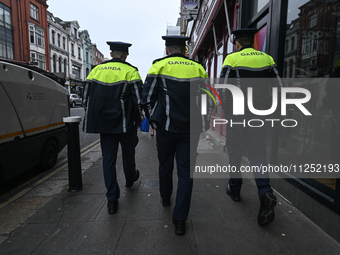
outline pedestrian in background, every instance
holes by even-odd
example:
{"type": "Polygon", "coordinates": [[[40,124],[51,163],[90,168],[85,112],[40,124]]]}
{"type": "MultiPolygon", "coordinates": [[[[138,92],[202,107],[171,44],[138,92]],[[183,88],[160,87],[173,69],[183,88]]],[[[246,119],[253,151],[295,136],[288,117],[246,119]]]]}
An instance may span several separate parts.
{"type": "MultiPolygon", "coordinates": [[[[253,101],[255,109],[269,109],[271,105],[270,82],[262,83],[256,82],[256,78],[266,78],[275,77],[279,78],[273,58],[265,53],[258,51],[253,48],[254,38],[257,29],[242,29],[231,31],[234,36],[234,44],[236,44],[237,52],[228,55],[224,61],[220,78],[224,78],[224,84],[230,83],[231,78],[237,78],[238,87],[247,95],[247,87],[253,87],[253,101]]],[[[229,158],[229,164],[239,170],[241,165],[241,160],[245,147],[247,150],[247,155],[251,166],[267,166],[267,157],[265,140],[266,134],[266,126],[259,127],[255,127],[227,124],[226,142],[229,158]]],[[[259,225],[269,225],[275,218],[274,208],[276,205],[276,198],[269,183],[269,174],[254,173],[256,183],[260,200],[260,208],[257,219],[259,225]]],[[[233,111],[232,104],[233,100],[230,91],[224,89],[221,94],[224,113],[228,121],[240,123],[245,120],[245,124],[250,119],[263,119],[263,116],[257,116],[249,112],[249,109],[245,109],[245,115],[233,115],[233,111]]],[[[230,178],[227,187],[227,193],[233,201],[238,202],[241,200],[240,194],[242,183],[242,177],[240,172],[230,173],[230,178]]]]}
{"type": "MultiPolygon", "coordinates": [[[[178,181],[176,200],[173,212],[172,220],[175,227],[175,234],[180,235],[185,235],[185,223],[189,213],[193,183],[190,173],[194,166],[194,162],[190,162],[190,148],[195,155],[191,157],[196,159],[197,153],[197,148],[200,132],[205,131],[204,128],[208,128],[208,124],[201,121],[202,117],[199,109],[195,106],[191,108],[190,99],[190,83],[196,79],[209,78],[203,67],[198,63],[185,57],[186,45],[185,43],[190,37],[176,36],[164,36],[162,37],[166,42],[166,57],[155,60],[147,75],[144,86],[142,96],[143,105],[150,123],[157,132],[156,138],[159,164],[159,171],[160,193],[162,200],[162,205],[168,208],[171,204],[171,199],[173,188],[173,178],[174,158],[176,158],[178,181]],[[190,114],[196,114],[193,119],[200,120],[199,124],[190,129],[190,114]]],[[[193,91],[196,93],[199,89],[193,91]]]]}
{"type": "Polygon", "coordinates": [[[126,181],[125,188],[131,188],[133,184],[139,177],[139,172],[136,168],[135,159],[135,148],[138,143],[137,131],[137,127],[143,119],[140,102],[140,97],[142,86],[142,82],[137,68],[125,61],[128,55],[128,49],[132,44],[121,42],[106,42],[110,47],[112,59],[96,66],[91,72],[87,78],[84,90],[83,104],[86,109],[85,113],[83,130],[87,133],[99,133],[103,158],[103,168],[106,190],[108,213],[113,214],[117,212],[118,208],[118,200],[120,196],[120,191],[116,174],[116,162],[119,143],[121,143],[123,163],[123,168],[126,181]]]}

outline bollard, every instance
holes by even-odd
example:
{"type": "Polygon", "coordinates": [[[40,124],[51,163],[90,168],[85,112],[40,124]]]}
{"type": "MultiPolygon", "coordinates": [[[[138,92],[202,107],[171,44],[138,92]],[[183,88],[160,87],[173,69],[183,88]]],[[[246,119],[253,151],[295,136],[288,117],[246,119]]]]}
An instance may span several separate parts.
{"type": "Polygon", "coordinates": [[[75,192],[83,190],[82,176],[81,163],[80,153],[79,132],[79,125],[82,117],[76,116],[71,116],[73,117],[68,117],[62,118],[66,125],[67,136],[68,146],[67,145],[68,151],[68,169],[69,183],[69,187],[68,192],[75,192]]]}

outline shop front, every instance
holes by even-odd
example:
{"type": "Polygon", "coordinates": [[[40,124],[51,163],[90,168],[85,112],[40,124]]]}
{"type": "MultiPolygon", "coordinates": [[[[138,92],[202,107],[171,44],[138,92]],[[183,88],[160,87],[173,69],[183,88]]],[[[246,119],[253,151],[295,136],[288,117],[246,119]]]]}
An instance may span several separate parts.
{"type": "MultiPolygon", "coordinates": [[[[189,23],[188,29],[191,40],[191,57],[201,63],[206,69],[210,77],[218,77],[225,57],[234,50],[230,40],[229,30],[244,28],[258,28],[254,41],[254,47],[259,50],[271,55],[275,60],[284,87],[301,88],[309,90],[312,98],[304,105],[311,114],[307,116],[303,114],[295,107],[287,107],[287,118],[296,120],[298,124],[293,128],[283,128],[277,125],[268,136],[268,158],[270,163],[274,165],[284,165],[291,164],[297,166],[304,165],[308,166],[309,170],[315,171],[314,166],[326,169],[333,168],[333,174],[337,169],[340,163],[340,84],[336,79],[340,77],[340,1],[328,0],[290,0],[286,1],[276,0],[260,0],[256,1],[244,0],[235,1],[221,0],[203,0],[201,4],[197,19],[189,23]]],[[[340,242],[340,237],[338,229],[340,221],[340,182],[337,174],[328,176],[315,174],[303,176],[292,173],[280,173],[281,178],[275,178],[271,181],[273,188],[290,201],[305,214],[336,239],[340,242]]],[[[218,136],[225,137],[225,126],[220,125],[212,130],[218,136]]],[[[224,118],[223,112],[218,105],[213,114],[213,118],[224,118]]],[[[288,95],[293,99],[302,96],[296,93],[288,95]]]]}

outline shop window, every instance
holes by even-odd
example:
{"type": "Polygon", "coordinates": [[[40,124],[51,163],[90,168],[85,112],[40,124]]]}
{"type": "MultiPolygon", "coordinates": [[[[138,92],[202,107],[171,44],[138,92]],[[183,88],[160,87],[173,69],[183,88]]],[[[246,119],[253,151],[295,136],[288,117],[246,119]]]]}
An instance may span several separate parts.
{"type": "Polygon", "coordinates": [[[31,3],[30,4],[30,17],[37,21],[39,21],[39,10],[37,6],[31,3]]]}
{"type": "Polygon", "coordinates": [[[251,3],[251,7],[252,5],[251,10],[251,16],[255,16],[269,1],[270,0],[252,0],[251,3]]]}
{"type": "MultiPolygon", "coordinates": [[[[283,135],[286,139],[279,138],[279,148],[277,164],[298,163],[308,164],[315,163],[327,165],[337,163],[339,159],[340,143],[340,132],[334,132],[339,130],[339,125],[335,125],[335,119],[339,123],[339,109],[325,103],[340,98],[339,91],[329,78],[340,77],[340,17],[338,17],[338,11],[340,7],[340,2],[330,0],[320,1],[298,0],[288,0],[285,46],[284,47],[285,53],[283,61],[283,77],[292,79],[283,79],[285,86],[299,87],[309,89],[311,93],[311,98],[305,106],[311,112],[312,116],[305,116],[295,109],[291,109],[291,117],[297,120],[298,124],[296,128],[286,128],[283,135]],[[313,78],[320,76],[320,80],[313,78]],[[305,77],[311,77],[308,81],[305,77]]],[[[302,181],[333,199],[335,194],[336,178],[310,178],[306,176],[302,181]]],[[[300,97],[296,93],[290,97],[300,97]]]]}

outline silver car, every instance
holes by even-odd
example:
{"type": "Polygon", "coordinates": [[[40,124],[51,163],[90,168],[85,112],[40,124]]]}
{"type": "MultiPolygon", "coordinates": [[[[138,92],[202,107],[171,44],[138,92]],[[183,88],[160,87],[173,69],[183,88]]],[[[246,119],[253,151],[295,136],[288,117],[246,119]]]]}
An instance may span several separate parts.
{"type": "Polygon", "coordinates": [[[71,107],[73,108],[78,105],[81,106],[82,104],[82,99],[76,94],[70,94],[69,100],[70,106],[71,107]]]}

